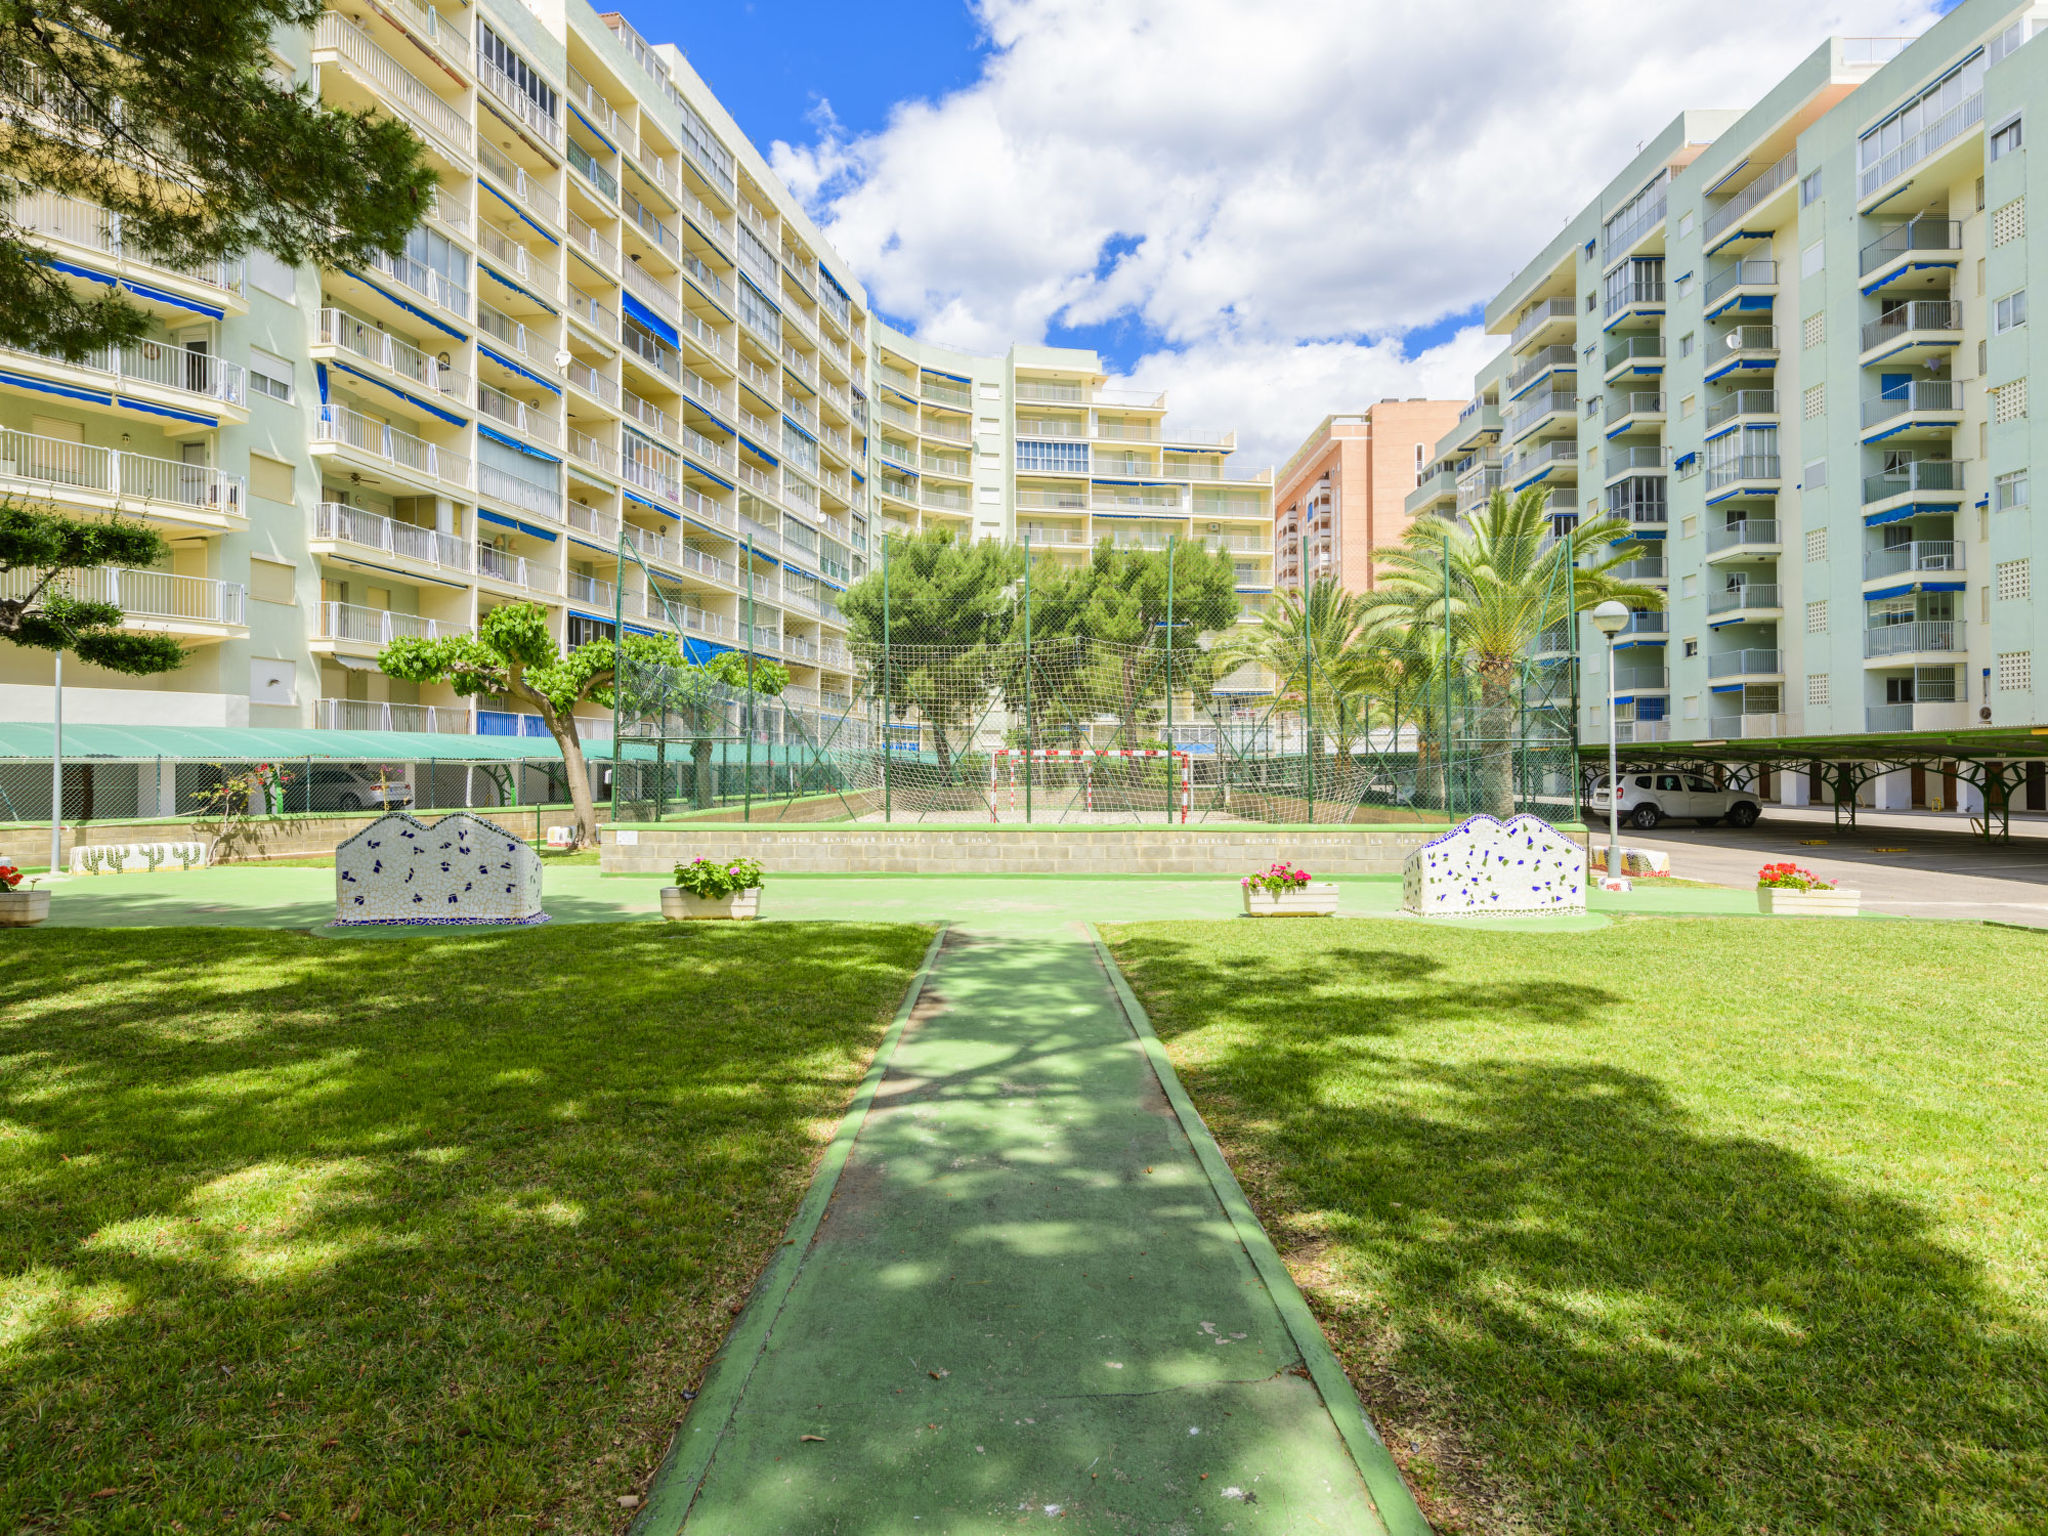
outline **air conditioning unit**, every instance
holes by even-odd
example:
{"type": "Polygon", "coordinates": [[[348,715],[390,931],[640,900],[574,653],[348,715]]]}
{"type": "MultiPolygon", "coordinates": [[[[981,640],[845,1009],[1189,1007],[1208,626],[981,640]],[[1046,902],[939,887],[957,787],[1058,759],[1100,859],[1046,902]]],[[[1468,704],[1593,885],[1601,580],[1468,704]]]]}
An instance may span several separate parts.
{"type": "Polygon", "coordinates": [[[1207,531],[1211,533],[1217,533],[1221,531],[1221,526],[1219,522],[1212,522],[1207,523],[1207,531]]]}
{"type": "Polygon", "coordinates": [[[1992,720],[1992,708],[1988,705],[1980,706],[1979,713],[1980,720],[1987,723],[1992,720]]]}

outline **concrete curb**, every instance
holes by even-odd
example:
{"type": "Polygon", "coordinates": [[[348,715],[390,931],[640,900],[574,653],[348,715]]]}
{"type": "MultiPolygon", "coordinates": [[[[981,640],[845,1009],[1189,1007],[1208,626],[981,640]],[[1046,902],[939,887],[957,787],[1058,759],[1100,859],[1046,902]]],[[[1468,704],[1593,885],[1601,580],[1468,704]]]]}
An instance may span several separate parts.
{"type": "Polygon", "coordinates": [[[702,1388],[680,1424],[668,1452],[649,1485],[648,1500],[629,1527],[629,1536],[668,1536],[680,1530],[764,1350],[766,1340],[796,1280],[860,1131],[913,1011],[924,990],[950,925],[942,923],[931,941],[895,1015],[826,1152],[783,1241],[759,1278],[740,1316],[708,1367],[702,1388]]]}
{"type": "Polygon", "coordinates": [[[1086,929],[1103,970],[1212,1187],[1276,1307],[1379,1512],[1386,1536],[1431,1536],[1431,1528],[1410,1493],[1391,1454],[1371,1422],[1320,1327],[1232,1173],[1216,1141],[1183,1088],[1144,1010],[1092,923],[1086,929]]]}

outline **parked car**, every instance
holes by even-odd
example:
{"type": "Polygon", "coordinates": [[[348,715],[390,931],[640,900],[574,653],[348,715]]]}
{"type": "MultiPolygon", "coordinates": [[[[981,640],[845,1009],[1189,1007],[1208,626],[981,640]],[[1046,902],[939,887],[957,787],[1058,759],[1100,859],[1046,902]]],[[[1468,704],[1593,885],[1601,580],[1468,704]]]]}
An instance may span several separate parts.
{"type": "MultiPolygon", "coordinates": [[[[1647,831],[1665,819],[1693,819],[1706,827],[1725,821],[1736,827],[1751,827],[1760,817],[1761,807],[1753,792],[1721,789],[1697,774],[1663,771],[1622,775],[1618,801],[1620,818],[1632,827],[1647,831]]],[[[1609,779],[1603,774],[1595,783],[1587,808],[1590,821],[1605,822],[1609,811],[1609,779]]]]}
{"type": "Polygon", "coordinates": [[[410,804],[413,798],[410,784],[397,775],[380,775],[371,769],[321,766],[311,769],[307,800],[308,808],[314,811],[356,811],[366,809],[396,809],[410,804]]]}

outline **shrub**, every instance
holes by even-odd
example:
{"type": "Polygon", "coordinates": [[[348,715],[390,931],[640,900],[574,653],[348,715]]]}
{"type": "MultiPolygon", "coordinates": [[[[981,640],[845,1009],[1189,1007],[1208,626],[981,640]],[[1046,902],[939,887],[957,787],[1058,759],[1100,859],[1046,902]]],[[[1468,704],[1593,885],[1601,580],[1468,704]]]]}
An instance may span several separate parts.
{"type": "Polygon", "coordinates": [[[764,871],[760,862],[746,858],[736,858],[722,865],[701,857],[686,864],[680,863],[675,866],[675,885],[695,896],[706,899],[719,899],[763,885],[764,871]]]}
{"type": "Polygon", "coordinates": [[[1835,883],[1790,862],[1766,864],[1760,869],[1757,880],[1758,888],[1787,889],[1797,891],[1830,890],[1835,889],[1835,883]]]}
{"type": "Polygon", "coordinates": [[[1307,870],[1297,869],[1283,862],[1276,862],[1266,870],[1243,877],[1241,884],[1247,888],[1261,890],[1276,898],[1287,891],[1306,887],[1311,881],[1307,870]]]}

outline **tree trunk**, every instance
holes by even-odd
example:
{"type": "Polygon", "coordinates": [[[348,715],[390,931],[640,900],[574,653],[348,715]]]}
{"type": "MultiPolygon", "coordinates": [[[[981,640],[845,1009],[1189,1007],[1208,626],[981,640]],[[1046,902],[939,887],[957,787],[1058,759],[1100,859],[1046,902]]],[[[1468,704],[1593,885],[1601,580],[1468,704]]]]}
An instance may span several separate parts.
{"type": "Polygon", "coordinates": [[[1513,780],[1515,711],[1511,680],[1500,667],[1482,664],[1480,679],[1481,704],[1480,715],[1480,798],[1484,810],[1503,820],[1515,814],[1515,789],[1513,780]]]}
{"type": "Polygon", "coordinates": [[[544,721],[562,752],[565,777],[576,822],[576,847],[581,848],[595,846],[597,841],[596,816],[586,760],[574,727],[573,715],[560,715],[545,701],[538,701],[544,721]]]}
{"type": "Polygon", "coordinates": [[[693,803],[696,809],[702,810],[711,808],[714,802],[713,771],[713,743],[709,738],[699,737],[692,740],[691,753],[693,768],[693,803]]]}

